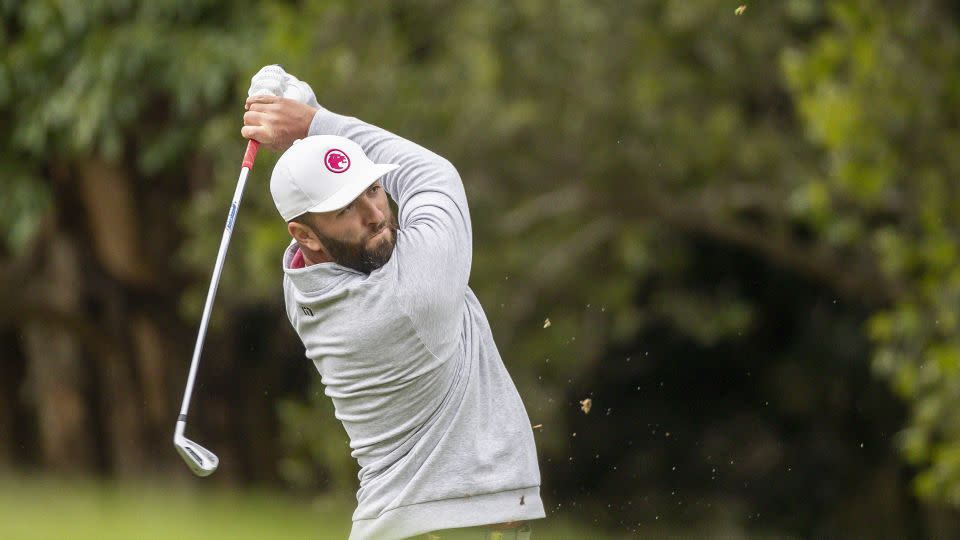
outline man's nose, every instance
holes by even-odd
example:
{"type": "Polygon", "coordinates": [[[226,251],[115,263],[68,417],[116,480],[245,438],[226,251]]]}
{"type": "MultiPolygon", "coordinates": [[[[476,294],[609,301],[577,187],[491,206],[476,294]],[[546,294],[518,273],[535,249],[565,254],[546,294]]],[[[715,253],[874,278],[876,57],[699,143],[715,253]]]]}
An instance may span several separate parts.
{"type": "Polygon", "coordinates": [[[384,214],[372,200],[364,198],[362,206],[364,212],[363,214],[365,222],[371,224],[379,224],[383,222],[385,218],[384,214]]]}

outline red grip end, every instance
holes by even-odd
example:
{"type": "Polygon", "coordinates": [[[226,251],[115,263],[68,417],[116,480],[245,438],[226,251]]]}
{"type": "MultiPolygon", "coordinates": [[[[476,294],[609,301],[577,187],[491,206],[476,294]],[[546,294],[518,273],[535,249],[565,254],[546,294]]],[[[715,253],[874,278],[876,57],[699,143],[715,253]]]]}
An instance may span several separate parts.
{"type": "Polygon", "coordinates": [[[260,143],[258,141],[250,139],[248,142],[247,148],[243,158],[242,167],[248,168],[252,170],[253,165],[257,154],[260,143]]]}

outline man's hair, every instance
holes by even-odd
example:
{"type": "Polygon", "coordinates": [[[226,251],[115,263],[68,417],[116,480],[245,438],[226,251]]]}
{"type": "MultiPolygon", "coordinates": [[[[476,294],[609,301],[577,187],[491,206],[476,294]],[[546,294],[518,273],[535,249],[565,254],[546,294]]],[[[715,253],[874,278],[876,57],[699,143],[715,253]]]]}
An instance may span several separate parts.
{"type": "Polygon", "coordinates": [[[311,212],[306,212],[291,219],[288,223],[296,223],[309,227],[307,228],[312,228],[313,224],[310,218],[311,212]]]}

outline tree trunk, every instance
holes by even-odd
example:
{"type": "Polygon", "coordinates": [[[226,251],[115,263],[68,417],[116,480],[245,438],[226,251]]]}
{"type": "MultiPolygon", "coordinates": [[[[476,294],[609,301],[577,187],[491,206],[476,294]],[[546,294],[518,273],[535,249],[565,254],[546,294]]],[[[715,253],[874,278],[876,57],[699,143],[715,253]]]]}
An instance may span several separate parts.
{"type": "Polygon", "coordinates": [[[23,364],[24,360],[20,352],[16,333],[9,328],[4,328],[0,335],[0,350],[6,351],[9,356],[0,362],[0,463],[16,463],[18,445],[24,443],[17,432],[17,414],[21,409],[20,403],[21,387],[23,376],[23,364]]]}
{"type": "Polygon", "coordinates": [[[147,411],[150,406],[158,407],[157,392],[149,391],[150,397],[145,397],[146,388],[153,388],[150,375],[157,357],[155,339],[150,333],[150,327],[138,313],[136,291],[148,289],[153,281],[153,269],[144,259],[142,243],[149,241],[150,232],[138,219],[138,207],[132,177],[120,164],[90,158],[82,164],[77,184],[77,194],[83,208],[89,245],[97,263],[88,279],[88,284],[97,302],[98,324],[112,339],[116,345],[103,352],[92,365],[99,365],[99,385],[102,417],[106,436],[109,467],[120,476],[137,476],[149,465],[146,449],[149,415],[147,411]],[[144,354],[148,357],[144,366],[144,354]]]}
{"type": "MultiPolygon", "coordinates": [[[[28,360],[27,373],[29,392],[37,414],[39,444],[43,463],[54,470],[75,472],[90,470],[96,462],[96,442],[90,410],[85,397],[91,374],[84,364],[77,336],[38,318],[29,318],[23,322],[20,329],[24,353],[28,360]]],[[[54,235],[46,244],[45,263],[29,294],[41,304],[62,312],[77,313],[81,306],[80,277],[77,252],[71,239],[62,235],[54,235]]]]}

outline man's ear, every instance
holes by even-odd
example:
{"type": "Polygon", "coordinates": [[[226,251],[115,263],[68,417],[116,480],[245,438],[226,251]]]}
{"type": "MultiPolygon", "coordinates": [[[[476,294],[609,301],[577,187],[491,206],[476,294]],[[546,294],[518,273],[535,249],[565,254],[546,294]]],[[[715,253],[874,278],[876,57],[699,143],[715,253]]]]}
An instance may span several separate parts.
{"type": "Polygon", "coordinates": [[[288,222],[288,231],[290,235],[301,247],[316,253],[325,253],[324,247],[315,233],[307,226],[301,223],[295,222],[288,222]]]}

